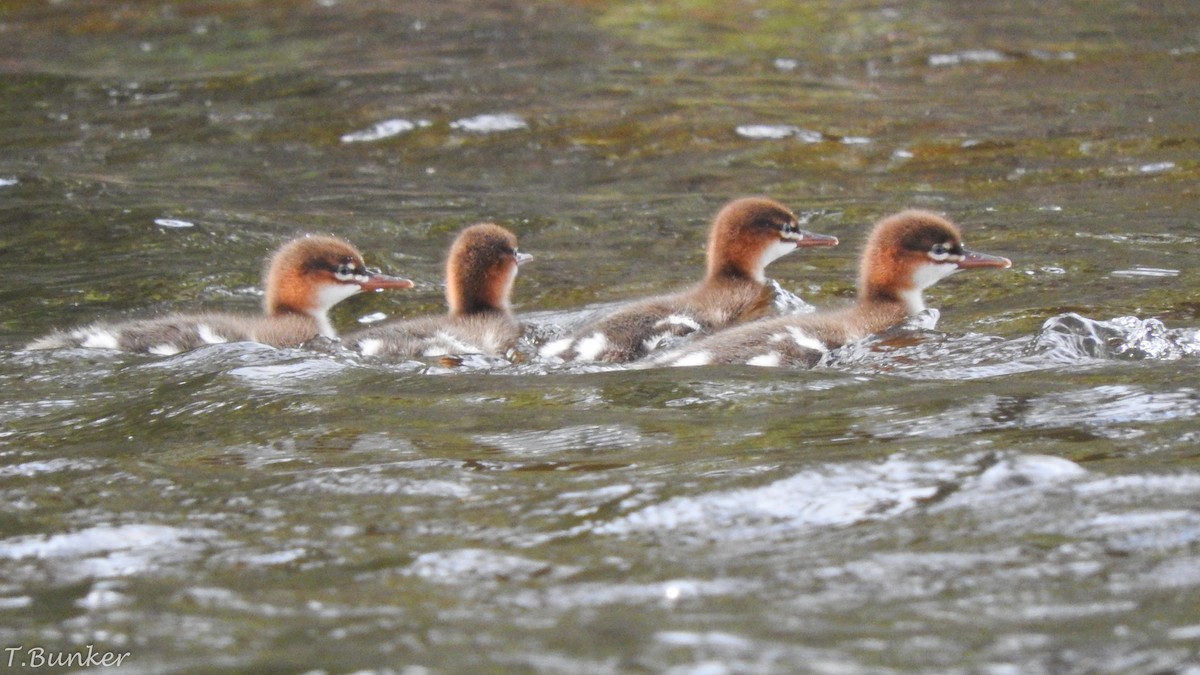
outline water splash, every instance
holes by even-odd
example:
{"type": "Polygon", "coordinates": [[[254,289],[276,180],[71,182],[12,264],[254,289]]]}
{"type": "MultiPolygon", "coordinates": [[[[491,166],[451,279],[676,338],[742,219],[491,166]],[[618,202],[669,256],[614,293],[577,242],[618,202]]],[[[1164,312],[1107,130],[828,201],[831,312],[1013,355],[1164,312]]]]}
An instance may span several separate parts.
{"type": "Polygon", "coordinates": [[[1074,362],[1087,359],[1175,360],[1200,354],[1200,331],[1182,329],[1168,329],[1159,319],[1142,319],[1132,316],[1118,317],[1108,321],[1094,320],[1075,313],[1067,313],[1050,318],[1045,322],[1029,347],[1029,353],[1060,362],[1074,362]]]}
{"type": "Polygon", "coordinates": [[[776,311],[780,314],[807,314],[816,312],[816,307],[810,304],[794,293],[785,289],[776,281],[772,279],[768,279],[768,284],[774,293],[773,298],[773,304],[776,311]]]}

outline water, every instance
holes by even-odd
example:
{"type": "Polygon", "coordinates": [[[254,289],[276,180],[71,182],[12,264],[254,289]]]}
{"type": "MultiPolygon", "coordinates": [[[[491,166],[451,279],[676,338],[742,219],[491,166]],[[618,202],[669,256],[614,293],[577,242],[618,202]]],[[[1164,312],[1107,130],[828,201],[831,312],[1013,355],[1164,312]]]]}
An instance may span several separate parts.
{"type": "Polygon", "coordinates": [[[531,3],[11,3],[1,9],[0,328],[0,646],[28,670],[48,654],[126,653],[127,672],[1200,673],[1200,399],[1196,243],[1200,11],[1184,5],[968,3],[763,2],[745,4],[531,3]],[[701,271],[705,222],[728,197],[773,195],[843,242],[837,249],[793,253],[770,267],[789,312],[850,299],[856,250],[872,220],[910,205],[942,211],[963,226],[970,247],[1014,259],[1014,269],[957,274],[927,294],[933,312],[910,325],[835,351],[814,371],[719,367],[653,370],[470,359],[457,369],[431,362],[383,363],[342,353],[223,344],[165,358],[99,352],[21,353],[21,344],[58,326],[195,307],[256,311],[261,256],[296,232],[336,232],[362,247],[370,264],[417,280],[414,290],[351,299],[333,313],[338,327],[442,311],[441,258],[455,231],[485,218],[508,225],[537,260],[522,269],[514,298],[534,340],[550,338],[609,303],[690,283],[701,271]]]}

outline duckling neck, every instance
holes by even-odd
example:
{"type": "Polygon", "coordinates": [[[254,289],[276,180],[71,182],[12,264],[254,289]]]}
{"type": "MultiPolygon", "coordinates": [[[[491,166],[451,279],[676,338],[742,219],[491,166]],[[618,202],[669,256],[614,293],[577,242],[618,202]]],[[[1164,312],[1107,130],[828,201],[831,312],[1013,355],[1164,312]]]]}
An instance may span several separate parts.
{"type": "Polygon", "coordinates": [[[289,303],[281,302],[269,303],[265,311],[269,318],[282,318],[292,316],[304,317],[315,322],[319,335],[332,339],[337,337],[337,333],[332,324],[326,312],[307,311],[289,303]]]}
{"type": "Polygon", "coordinates": [[[766,280],[761,270],[754,272],[748,270],[741,266],[731,262],[727,262],[723,265],[714,267],[705,278],[705,284],[715,285],[738,284],[749,284],[760,285],[765,284],[766,280]]]}

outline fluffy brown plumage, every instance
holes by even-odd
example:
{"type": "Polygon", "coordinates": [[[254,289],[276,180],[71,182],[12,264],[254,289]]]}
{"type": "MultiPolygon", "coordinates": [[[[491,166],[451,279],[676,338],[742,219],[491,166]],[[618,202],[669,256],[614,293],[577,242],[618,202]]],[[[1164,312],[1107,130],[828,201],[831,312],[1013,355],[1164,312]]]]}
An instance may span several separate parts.
{"type": "Polygon", "coordinates": [[[511,312],[510,297],[519,266],[532,257],[519,252],[515,235],[499,225],[484,222],[465,229],[450,247],[446,263],[446,298],[450,309],[446,315],[397,321],[361,331],[346,338],[351,347],[364,354],[401,358],[470,354],[503,355],[513,348],[524,329],[511,312]]]}
{"type": "Polygon", "coordinates": [[[116,323],[101,322],[69,331],[52,333],[29,344],[26,349],[49,349],[75,347],[115,349],[124,351],[172,354],[210,344],[241,341],[253,341],[280,347],[296,347],[318,336],[337,337],[326,313],[338,302],[362,291],[412,287],[411,281],[368,271],[358,250],[349,243],[335,237],[312,236],[293,239],[276,250],[264,265],[264,316],[215,313],[182,314],[116,323]]]}
{"type": "Polygon", "coordinates": [[[924,309],[923,291],[941,279],[961,269],[988,267],[1009,267],[1012,263],[1005,258],[972,252],[963,248],[961,233],[954,224],[931,212],[910,210],[883,219],[873,229],[860,255],[858,298],[856,304],[843,309],[812,314],[771,318],[736,327],[657,358],[652,365],[681,366],[729,363],[768,366],[813,366],[831,349],[895,326],[924,309]]]}
{"type": "Polygon", "coordinates": [[[626,362],[644,357],[664,341],[698,332],[705,333],[761,317],[772,311],[772,293],[766,285],[764,270],[771,261],[799,247],[837,245],[837,238],[801,230],[795,214],[776,201],[763,197],[751,197],[733,200],[719,211],[711,225],[707,250],[705,277],[698,284],[678,292],[636,301],[578,329],[568,337],[548,343],[541,348],[542,356],[567,360],[626,362]]]}

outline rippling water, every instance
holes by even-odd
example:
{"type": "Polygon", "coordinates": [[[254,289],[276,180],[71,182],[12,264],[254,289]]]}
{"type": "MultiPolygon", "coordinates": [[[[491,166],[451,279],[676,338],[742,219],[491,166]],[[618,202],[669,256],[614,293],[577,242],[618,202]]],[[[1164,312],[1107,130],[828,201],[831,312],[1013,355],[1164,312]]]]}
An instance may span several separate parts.
{"type": "Polygon", "coordinates": [[[1200,673],[1200,397],[1196,246],[1199,47],[1194,8],[1152,3],[1046,7],[1009,3],[760,3],[184,3],[13,3],[0,10],[0,116],[6,129],[0,154],[0,348],[0,647],[27,669],[49,654],[128,653],[120,668],[137,672],[1186,673],[1200,673]],[[856,249],[872,220],[910,205],[942,211],[962,225],[972,248],[1013,258],[1013,270],[959,274],[928,293],[933,311],[900,328],[834,351],[813,371],[735,367],[648,369],[470,358],[460,366],[357,358],[333,345],[302,351],[230,343],[163,358],[94,351],[20,352],[22,343],[55,327],[201,306],[255,312],[260,257],[297,231],[336,232],[360,245],[369,263],[418,281],[413,291],[350,299],[334,313],[339,327],[442,311],[441,256],[456,231],[483,218],[508,225],[535,256],[516,283],[516,306],[530,327],[524,352],[617,301],[679,286],[700,275],[706,219],[729,197],[759,192],[780,199],[843,243],[836,249],[795,253],[771,265],[785,312],[843,303],[852,298],[856,249]]]}

